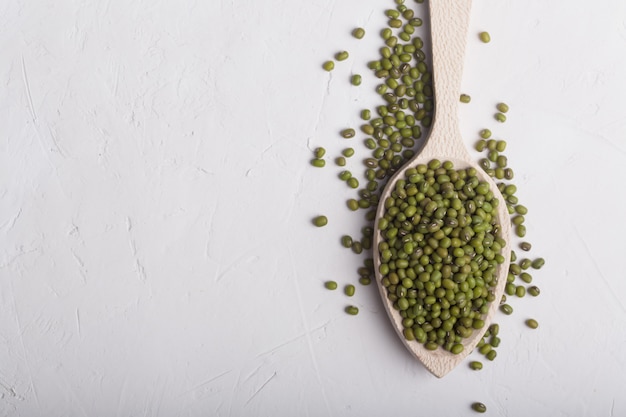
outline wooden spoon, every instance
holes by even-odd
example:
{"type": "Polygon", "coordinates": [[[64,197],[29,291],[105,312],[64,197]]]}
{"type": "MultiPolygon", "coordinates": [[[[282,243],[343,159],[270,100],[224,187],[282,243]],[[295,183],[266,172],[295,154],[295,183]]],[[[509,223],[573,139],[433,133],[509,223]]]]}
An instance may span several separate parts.
{"type": "Polygon", "coordinates": [[[510,259],[510,218],[505,201],[493,180],[475,163],[465,147],[461,134],[458,117],[458,110],[464,55],[471,5],[471,0],[429,0],[430,11],[432,43],[435,107],[434,121],[428,140],[420,152],[391,178],[381,195],[380,201],[384,202],[394,189],[398,179],[404,177],[404,173],[408,168],[427,163],[434,158],[453,162],[455,169],[474,167],[480,180],[488,182],[495,196],[499,201],[497,212],[497,220],[500,225],[500,235],[508,244],[501,250],[506,262],[498,266],[497,275],[497,284],[494,290],[495,298],[484,318],[485,326],[480,330],[475,330],[470,337],[463,339],[464,350],[459,354],[454,354],[441,348],[430,352],[419,342],[406,340],[403,334],[402,318],[387,297],[387,289],[381,284],[382,277],[379,272],[381,262],[378,245],[382,238],[378,228],[378,220],[384,216],[385,208],[383,203],[378,206],[374,230],[374,262],[378,287],[386,310],[399,336],[409,351],[424,364],[431,373],[440,378],[447,374],[470,353],[481,339],[496,312],[505,287],[510,259]]]}

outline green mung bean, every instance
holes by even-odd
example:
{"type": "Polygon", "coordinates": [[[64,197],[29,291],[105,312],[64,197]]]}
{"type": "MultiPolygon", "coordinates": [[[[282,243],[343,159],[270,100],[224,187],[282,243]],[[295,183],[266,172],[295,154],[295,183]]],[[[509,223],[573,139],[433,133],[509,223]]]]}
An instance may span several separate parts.
{"type": "Polygon", "coordinates": [[[461,94],[460,97],[460,101],[463,103],[469,103],[471,100],[471,96],[470,96],[466,94],[461,94]]]}
{"type": "Polygon", "coordinates": [[[483,139],[488,139],[491,137],[492,133],[489,129],[482,129],[479,133],[480,137],[483,139]]]}
{"type": "Polygon", "coordinates": [[[532,247],[531,243],[524,241],[519,244],[519,246],[520,248],[525,251],[530,251],[532,247]]]}
{"type": "Polygon", "coordinates": [[[506,121],[507,119],[505,114],[498,112],[494,114],[494,116],[495,120],[501,123],[507,122],[506,121]]]}
{"type": "Polygon", "coordinates": [[[387,23],[389,27],[394,28],[399,28],[402,26],[402,22],[400,19],[392,18],[387,23]]]}
{"type": "Polygon", "coordinates": [[[361,132],[365,133],[367,135],[373,135],[374,133],[374,126],[370,125],[361,125],[361,132]]]}
{"type": "Polygon", "coordinates": [[[343,129],[340,133],[342,137],[347,139],[352,138],[356,135],[356,133],[355,129],[351,128],[345,128],[347,129],[343,129]]]}
{"type": "Polygon", "coordinates": [[[531,259],[525,258],[520,261],[519,265],[522,270],[526,270],[531,267],[532,263],[531,259]]]}
{"type": "Polygon", "coordinates": [[[359,209],[359,204],[357,200],[355,199],[350,199],[348,200],[347,201],[347,206],[351,211],[355,211],[359,209]]]}
{"type": "Polygon", "coordinates": [[[342,166],[342,167],[346,165],[346,161],[345,157],[341,156],[335,158],[335,162],[337,166],[342,166]]]}
{"type": "Polygon", "coordinates": [[[356,151],[352,148],[344,148],[346,149],[342,150],[342,155],[347,158],[349,158],[353,156],[355,152],[356,151]]]}
{"type": "Polygon", "coordinates": [[[537,258],[532,261],[531,265],[533,269],[540,269],[544,266],[545,262],[544,258],[537,258]]]}
{"type": "Polygon", "coordinates": [[[335,59],[338,61],[342,61],[346,60],[349,56],[349,53],[346,51],[340,51],[335,54],[335,59]]]}
{"type": "Polygon", "coordinates": [[[483,364],[479,361],[471,361],[469,364],[470,369],[475,370],[480,370],[483,368],[483,364]]]}
{"type": "Polygon", "coordinates": [[[497,110],[502,113],[507,113],[509,109],[509,106],[505,103],[498,103],[496,106],[497,110]]]}
{"type": "Polygon", "coordinates": [[[491,40],[490,34],[488,32],[484,31],[479,33],[479,39],[484,43],[489,43],[491,40]]]}
{"type": "Polygon", "coordinates": [[[479,413],[484,413],[487,411],[487,407],[483,403],[479,402],[476,402],[471,405],[472,410],[479,413]]]}
{"type": "Polygon", "coordinates": [[[450,352],[454,354],[459,354],[464,350],[464,346],[458,342],[451,347],[450,352]]]}
{"type": "Polygon", "coordinates": [[[362,120],[370,120],[371,116],[371,111],[367,109],[365,109],[361,111],[360,116],[362,120]]]}
{"type": "Polygon", "coordinates": [[[359,28],[355,28],[352,32],[352,36],[358,39],[362,39],[365,35],[365,31],[363,28],[357,27],[359,28]]]}
{"type": "Polygon", "coordinates": [[[525,217],[522,215],[517,215],[511,218],[512,225],[518,226],[524,223],[525,221],[525,217]]]}
{"type": "Polygon", "coordinates": [[[358,188],[359,184],[359,182],[357,178],[355,177],[351,177],[346,181],[348,186],[355,189],[358,188]]]}
{"type": "Polygon", "coordinates": [[[355,286],[351,284],[349,284],[344,287],[344,294],[350,297],[354,296],[355,292],[355,286]]]}
{"type": "Polygon", "coordinates": [[[326,164],[324,159],[319,158],[315,158],[311,160],[311,164],[312,166],[320,168],[325,166],[325,164],[326,164]]]}
{"type": "Polygon", "coordinates": [[[350,248],[352,245],[353,241],[352,237],[348,235],[344,235],[341,239],[341,244],[346,248],[350,248]]]}
{"type": "Polygon", "coordinates": [[[532,329],[534,329],[538,328],[539,324],[538,323],[535,319],[527,319],[525,322],[528,327],[532,329]]]}
{"type": "Polygon", "coordinates": [[[329,72],[333,70],[335,66],[334,62],[330,60],[329,61],[325,61],[322,66],[324,70],[329,71],[329,72]]]}
{"type": "Polygon", "coordinates": [[[314,154],[315,158],[321,158],[325,155],[326,151],[323,147],[318,147],[314,150],[314,154]]]}
{"type": "Polygon", "coordinates": [[[500,338],[496,336],[492,336],[489,342],[490,345],[494,348],[500,347],[499,346],[501,342],[501,340],[500,338]]]}
{"type": "Polygon", "coordinates": [[[357,74],[353,74],[351,78],[351,84],[355,86],[359,86],[361,84],[362,80],[362,79],[361,75],[357,74]]]}
{"type": "Polygon", "coordinates": [[[515,208],[516,213],[520,214],[521,215],[525,215],[528,213],[528,209],[525,206],[517,204],[515,208]]]}
{"type": "MultiPolygon", "coordinates": [[[[410,306],[406,288],[423,287],[426,291],[412,290],[411,304],[421,307],[420,320],[426,328],[421,329],[445,327],[440,331],[455,333],[462,338],[469,337],[475,329],[480,329],[486,326],[481,316],[486,313],[494,294],[489,293],[495,282],[492,278],[495,274],[497,266],[503,263],[501,239],[497,234],[498,227],[495,217],[487,213],[493,209],[494,199],[487,183],[481,183],[474,168],[455,170],[451,161],[430,160],[428,164],[420,165],[406,171],[384,203],[385,211],[378,224],[382,239],[378,251],[381,261],[379,271],[385,280],[389,280],[388,296],[396,309],[405,315],[410,306]],[[472,282],[478,282],[471,289],[467,283],[446,278],[442,280],[442,288],[435,288],[433,283],[443,278],[444,271],[453,267],[463,275],[473,270],[472,282]],[[461,318],[460,312],[452,313],[446,310],[444,316],[457,318],[457,322],[439,318],[440,301],[447,293],[446,304],[452,300],[464,309],[469,309],[467,315],[461,318]],[[480,245],[486,256],[474,259],[461,247],[462,240],[469,241],[473,237],[473,244],[480,245]],[[430,200],[428,187],[449,187],[444,200],[430,200]],[[396,275],[408,276],[413,275],[407,283],[398,288],[396,275]],[[476,201],[463,193],[470,185],[476,191],[470,195],[478,196],[476,201]],[[425,202],[419,204],[415,197],[420,192],[424,193],[425,202]],[[421,255],[413,259],[415,267],[410,263],[417,250],[421,255]],[[453,245],[453,241],[446,233],[459,241],[459,245],[453,245]],[[472,225],[466,222],[471,213],[472,225]],[[443,232],[442,227],[450,227],[447,232],[443,232]],[[487,232],[491,237],[487,239],[483,237],[487,232]],[[462,182],[450,178],[463,178],[462,182]]],[[[440,347],[455,354],[463,347],[459,340],[447,340],[431,332],[426,341],[421,337],[416,337],[428,350],[440,347]]],[[[387,166],[385,158],[378,161],[379,167],[387,166]]]]}
{"type": "Polygon", "coordinates": [[[511,315],[513,312],[513,308],[508,304],[502,304],[500,307],[500,309],[503,313],[507,315],[511,315]]]}
{"type": "Polygon", "coordinates": [[[528,288],[528,292],[531,296],[535,297],[539,295],[540,295],[540,289],[536,286],[532,286],[528,288]]]}
{"type": "Polygon", "coordinates": [[[338,175],[341,180],[346,181],[350,178],[352,177],[352,173],[350,171],[346,170],[342,171],[338,175]]]}
{"type": "Polygon", "coordinates": [[[496,358],[497,354],[497,351],[495,350],[490,350],[485,356],[488,360],[492,361],[496,358]]]}
{"type": "Polygon", "coordinates": [[[338,286],[336,281],[326,281],[324,285],[326,289],[331,290],[336,290],[338,286]]]}
{"type": "Polygon", "coordinates": [[[315,217],[313,220],[313,224],[318,227],[322,227],[327,225],[328,221],[327,217],[323,215],[322,215],[315,217]]]}
{"type": "Polygon", "coordinates": [[[523,282],[527,283],[531,283],[532,281],[532,276],[529,274],[525,272],[524,272],[520,274],[519,277],[523,282]]]}
{"type": "Polygon", "coordinates": [[[359,311],[358,307],[354,306],[348,306],[345,308],[345,312],[350,315],[358,315],[359,311]]]}

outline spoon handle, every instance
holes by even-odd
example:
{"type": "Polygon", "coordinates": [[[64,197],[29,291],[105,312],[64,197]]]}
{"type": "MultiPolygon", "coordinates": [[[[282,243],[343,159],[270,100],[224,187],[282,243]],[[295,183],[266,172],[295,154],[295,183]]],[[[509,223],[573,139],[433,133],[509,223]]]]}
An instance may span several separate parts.
{"type": "Polygon", "coordinates": [[[466,43],[469,24],[471,5],[471,0],[429,0],[430,13],[435,103],[435,111],[432,129],[427,143],[421,153],[423,155],[449,155],[458,159],[469,160],[469,155],[462,141],[458,117],[458,109],[466,43]]]}

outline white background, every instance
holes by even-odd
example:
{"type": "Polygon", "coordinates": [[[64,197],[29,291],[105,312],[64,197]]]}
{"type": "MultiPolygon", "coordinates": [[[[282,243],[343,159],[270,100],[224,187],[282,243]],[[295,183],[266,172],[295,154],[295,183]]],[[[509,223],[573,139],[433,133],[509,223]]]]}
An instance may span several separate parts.
{"type": "MultiPolygon", "coordinates": [[[[463,86],[473,101],[460,107],[462,129],[469,147],[483,126],[509,141],[508,161],[515,170],[520,200],[529,208],[527,237],[533,244],[532,256],[545,256],[547,265],[534,277],[542,296],[512,301],[516,314],[498,318],[503,339],[497,359],[479,372],[468,370],[468,360],[482,358],[476,352],[444,379],[436,379],[409,355],[391,328],[375,287],[358,286],[354,299],[323,289],[325,279],[354,284],[362,258],[339,246],[341,234],[359,235],[363,216],[348,211],[344,202],[355,194],[335,177],[339,169],[330,161],[347,143],[336,132],[359,123],[359,110],[380,104],[366,62],[377,57],[385,8],[393,7],[393,0],[205,0],[124,1],[120,0],[1,0],[0,5],[0,415],[7,416],[293,416],[472,415],[469,404],[482,400],[493,416],[626,416],[626,353],[625,205],[626,119],[626,3],[621,0],[474,1],[463,86]],[[352,54],[330,74],[321,70],[321,63],[343,48],[352,54]],[[329,164],[320,171],[307,163],[317,145],[327,147],[329,164]],[[508,122],[498,126],[492,116],[498,100],[511,105],[508,122]],[[322,212],[331,219],[326,229],[313,228],[309,219],[322,212]],[[353,27],[363,26],[368,33],[361,42],[349,36],[353,27]],[[364,74],[362,87],[349,86],[351,72],[364,74]],[[490,31],[493,42],[483,45],[476,36],[481,29],[490,31]],[[533,332],[523,325],[527,317],[537,318],[541,327],[533,332]],[[361,308],[356,318],[342,312],[349,303],[361,308]]],[[[358,152],[348,165],[355,173],[363,172],[359,161],[368,155],[359,137],[349,142],[358,152]]],[[[425,18],[427,8],[410,3],[425,18]]]]}

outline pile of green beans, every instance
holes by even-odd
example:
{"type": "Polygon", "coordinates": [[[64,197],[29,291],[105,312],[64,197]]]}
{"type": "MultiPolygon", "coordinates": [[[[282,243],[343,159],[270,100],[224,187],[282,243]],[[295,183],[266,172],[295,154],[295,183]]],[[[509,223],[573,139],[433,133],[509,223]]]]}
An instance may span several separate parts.
{"type": "MultiPolygon", "coordinates": [[[[484,129],[479,132],[480,139],[475,143],[475,150],[481,154],[479,163],[486,173],[492,177],[505,198],[513,229],[518,240],[518,248],[525,253],[532,251],[532,244],[526,240],[527,230],[525,224],[528,211],[527,207],[521,204],[516,194],[518,188],[511,182],[514,178],[514,171],[508,165],[508,159],[504,154],[508,144],[505,140],[492,138],[492,132],[488,129],[484,129]]],[[[531,269],[537,270],[542,268],[546,262],[541,256],[533,259],[526,257],[518,257],[517,251],[512,250],[505,292],[500,302],[500,311],[505,315],[511,315],[515,312],[512,305],[514,298],[524,298],[527,294],[533,297],[539,296],[540,290],[538,286],[533,284],[533,276],[530,272],[531,269]]],[[[487,331],[477,346],[478,351],[488,359],[492,360],[496,357],[495,349],[500,345],[500,340],[497,336],[499,327],[495,323],[487,331]]],[[[510,107],[505,103],[501,102],[496,105],[496,120],[498,114],[508,113],[510,107]]],[[[532,318],[528,318],[524,322],[530,329],[536,329],[539,325],[538,321],[532,318]]],[[[470,369],[476,369],[471,363],[470,369]]]]}
{"type": "MultiPolygon", "coordinates": [[[[375,87],[381,101],[377,107],[359,110],[360,125],[345,126],[338,129],[340,141],[352,141],[339,155],[329,158],[339,169],[335,175],[356,194],[346,201],[347,208],[354,212],[364,211],[365,220],[360,237],[344,235],[339,239],[342,246],[363,257],[363,265],[357,269],[359,284],[370,285],[374,276],[372,250],[377,250],[382,260],[381,271],[387,295],[403,318],[404,334],[407,339],[422,343],[429,349],[443,348],[454,353],[462,352],[461,340],[475,331],[485,332],[474,351],[491,361],[495,360],[500,343],[500,325],[494,321],[486,330],[481,318],[493,296],[495,269],[504,259],[500,250],[504,245],[492,212],[497,203],[471,170],[457,170],[448,162],[433,161],[429,164],[411,169],[395,189],[392,197],[381,202],[380,193],[392,175],[414,156],[431,126],[434,107],[432,75],[424,48],[421,15],[427,15],[427,9],[411,10],[407,0],[394,0],[395,6],[384,11],[388,25],[380,31],[381,44],[376,58],[367,64],[372,74],[346,74],[346,82],[355,87],[367,86],[370,75],[379,81],[375,87]],[[385,204],[385,216],[379,224],[384,238],[379,247],[373,248],[373,223],[378,204],[385,204]],[[362,152],[363,172],[354,174],[349,167],[362,152]]],[[[513,250],[504,294],[499,302],[502,316],[514,314],[513,306],[521,297],[539,297],[540,291],[533,276],[545,263],[544,258],[527,256],[535,250],[527,238],[526,218],[529,210],[518,201],[514,172],[505,154],[507,141],[493,138],[490,128],[481,129],[476,145],[478,166],[494,179],[505,200],[521,256],[513,250]]],[[[322,66],[325,71],[339,72],[353,58],[348,51],[339,48],[322,66]]],[[[492,121],[499,125],[508,121],[509,104],[497,102],[492,121]]],[[[311,165],[328,170],[323,148],[315,148],[311,165]]],[[[356,298],[357,288],[351,283],[343,284],[343,294],[350,299],[356,298]]],[[[350,32],[356,41],[366,37],[365,29],[358,27],[350,32]]],[[[540,322],[527,316],[522,321],[529,329],[537,329],[540,322]]],[[[474,359],[469,361],[469,368],[475,371],[483,370],[483,363],[474,359]]],[[[359,307],[349,303],[343,310],[350,315],[358,315],[359,307]]],[[[326,226],[328,219],[320,215],[312,220],[317,227],[326,226]]],[[[491,42],[491,35],[483,30],[477,37],[483,43],[491,42]]],[[[476,402],[469,406],[478,413],[487,411],[484,404],[476,402]]],[[[464,105],[473,105],[470,94],[463,93],[459,98],[464,105]]],[[[323,284],[329,291],[338,289],[337,281],[329,280],[323,284]]],[[[425,0],[413,0],[419,5],[425,0]]]]}
{"type": "MultiPolygon", "coordinates": [[[[443,188],[453,193],[449,179],[461,177],[472,182],[473,173],[454,169],[448,162],[438,163],[410,171],[390,200],[380,201],[380,193],[391,176],[414,155],[430,128],[435,107],[431,73],[421,34],[422,19],[402,0],[394,0],[395,6],[384,11],[388,25],[380,31],[381,44],[376,58],[367,64],[372,74],[347,73],[346,82],[357,88],[365,84],[369,75],[378,80],[375,90],[380,95],[380,104],[370,109],[359,109],[360,126],[348,126],[338,129],[340,141],[353,141],[338,154],[328,159],[340,168],[336,176],[356,193],[346,201],[347,209],[356,212],[364,211],[365,221],[359,236],[342,235],[340,244],[357,255],[364,255],[362,266],[358,268],[358,283],[368,286],[374,278],[372,250],[377,250],[385,262],[380,266],[387,295],[402,315],[406,338],[420,342],[432,350],[441,347],[457,354],[461,351],[461,340],[475,331],[485,332],[475,351],[490,361],[495,359],[500,345],[499,324],[494,322],[485,330],[480,318],[493,297],[491,278],[503,257],[499,250],[503,245],[496,222],[488,216],[498,200],[489,200],[486,208],[482,194],[477,192],[462,203],[462,215],[455,200],[433,191],[443,188]],[[372,248],[374,220],[378,204],[385,204],[387,212],[381,228],[385,238],[380,247],[372,248]],[[362,152],[363,171],[359,174],[349,167],[362,152]]],[[[512,251],[505,292],[500,301],[501,315],[513,315],[516,300],[527,296],[536,297],[541,293],[533,278],[534,272],[544,265],[544,258],[527,256],[535,249],[527,239],[526,218],[529,210],[518,201],[514,172],[505,153],[507,141],[493,138],[490,128],[481,129],[475,146],[479,166],[493,178],[505,199],[519,250],[526,255],[518,257],[516,251],[512,251]]],[[[340,49],[321,66],[328,71],[340,71],[352,57],[348,51],[340,49]]],[[[505,123],[510,111],[509,104],[498,102],[495,106],[492,122],[505,123]]],[[[324,148],[316,148],[311,164],[317,168],[327,167],[324,148]]],[[[345,295],[353,299],[357,288],[351,283],[343,286],[345,295]]],[[[365,38],[366,30],[357,26],[351,33],[355,40],[365,38]]],[[[539,327],[537,320],[527,317],[523,321],[531,330],[539,327]]],[[[489,32],[479,32],[478,39],[486,44],[492,40],[489,32]]],[[[470,360],[469,367],[473,370],[483,369],[482,361],[470,360]]],[[[345,313],[358,315],[358,306],[345,305],[345,313]]],[[[328,220],[321,215],[313,220],[317,226],[325,226],[328,220]]],[[[472,105],[470,94],[460,94],[460,102],[472,105]]],[[[332,291],[339,287],[335,281],[328,281],[323,285],[332,291]]],[[[484,190],[474,183],[473,191],[484,190]]],[[[478,402],[475,411],[483,412],[478,402]]],[[[427,15],[426,9],[421,9],[420,14],[427,15]]]]}
{"type": "Polygon", "coordinates": [[[451,161],[434,160],[407,170],[404,178],[398,181],[393,192],[383,203],[385,208],[384,215],[379,221],[381,241],[377,249],[381,259],[380,272],[387,296],[403,318],[404,336],[409,340],[415,340],[431,351],[440,346],[454,354],[463,351],[462,339],[471,336],[474,331],[484,328],[483,316],[488,312],[490,302],[495,301],[494,289],[497,278],[497,267],[505,261],[502,250],[506,243],[500,235],[496,214],[498,203],[487,182],[480,181],[474,168],[455,169],[451,161]]]}
{"type": "MultiPolygon", "coordinates": [[[[402,0],[395,0],[395,7],[383,11],[388,20],[387,27],[379,31],[382,44],[377,59],[370,61],[367,66],[379,82],[375,89],[382,99],[382,103],[374,109],[361,109],[359,116],[363,123],[357,127],[343,127],[339,132],[342,139],[350,140],[359,137],[369,155],[362,159],[364,171],[361,177],[344,168],[337,176],[350,188],[356,190],[356,196],[347,200],[347,207],[352,211],[365,210],[365,220],[367,225],[362,228],[360,238],[345,235],[340,242],[357,254],[372,250],[373,223],[381,191],[390,177],[412,157],[421,143],[423,131],[428,129],[432,122],[434,106],[432,76],[426,54],[423,50],[424,44],[419,32],[423,22],[402,0]]],[[[374,274],[372,257],[364,258],[363,267],[359,268],[359,282],[363,285],[370,285],[374,274]]],[[[349,51],[342,50],[335,53],[334,58],[325,62],[322,67],[328,71],[338,71],[342,62],[350,57],[349,51]]],[[[334,160],[337,166],[344,167],[349,163],[347,159],[356,153],[352,147],[351,151],[347,154],[338,155],[334,160]]],[[[353,73],[348,80],[354,86],[360,86],[365,76],[353,73]]],[[[316,154],[310,164],[320,168],[326,166],[324,159],[316,154]]],[[[355,28],[352,32],[353,38],[362,39],[365,35],[364,28],[355,28]]]]}

